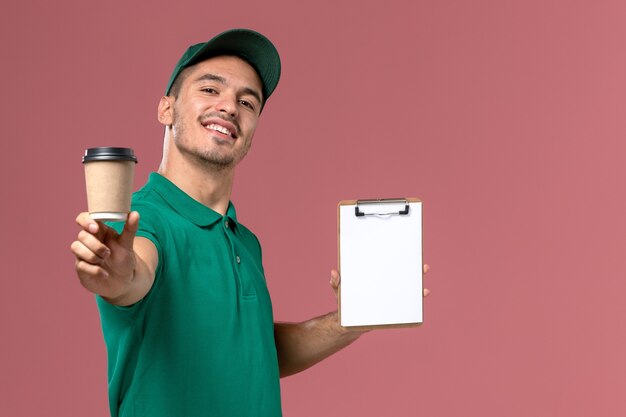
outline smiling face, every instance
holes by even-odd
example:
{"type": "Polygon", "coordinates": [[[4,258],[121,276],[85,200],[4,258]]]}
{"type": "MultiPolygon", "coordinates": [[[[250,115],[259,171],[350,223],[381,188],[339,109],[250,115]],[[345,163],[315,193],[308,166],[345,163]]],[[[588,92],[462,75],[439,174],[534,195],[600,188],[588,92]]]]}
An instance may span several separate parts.
{"type": "Polygon", "coordinates": [[[177,97],[169,96],[162,99],[159,108],[159,120],[170,127],[170,133],[174,144],[181,155],[203,165],[221,169],[233,167],[245,156],[250,147],[262,105],[262,84],[255,70],[247,63],[239,58],[231,56],[217,56],[201,62],[186,69],[178,76],[182,80],[177,88],[177,97]]]}

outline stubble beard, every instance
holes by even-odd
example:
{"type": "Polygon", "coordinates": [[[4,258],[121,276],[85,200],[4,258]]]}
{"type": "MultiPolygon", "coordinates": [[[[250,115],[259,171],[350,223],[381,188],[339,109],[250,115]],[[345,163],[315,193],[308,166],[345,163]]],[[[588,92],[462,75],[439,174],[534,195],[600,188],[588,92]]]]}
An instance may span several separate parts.
{"type": "Polygon", "coordinates": [[[174,117],[173,126],[174,133],[173,138],[174,143],[180,153],[189,157],[197,164],[214,171],[223,171],[232,168],[245,157],[250,147],[250,142],[239,152],[232,152],[224,153],[214,148],[222,146],[228,146],[220,144],[221,140],[214,137],[210,137],[207,130],[206,144],[212,140],[215,146],[204,148],[200,146],[195,147],[187,141],[188,136],[184,124],[179,117],[174,117]]]}

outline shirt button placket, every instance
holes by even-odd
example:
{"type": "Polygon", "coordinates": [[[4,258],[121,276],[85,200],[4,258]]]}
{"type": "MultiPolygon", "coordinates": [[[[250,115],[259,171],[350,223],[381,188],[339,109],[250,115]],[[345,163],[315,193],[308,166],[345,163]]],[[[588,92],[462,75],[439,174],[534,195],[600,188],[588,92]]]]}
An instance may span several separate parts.
{"type": "MultiPolygon", "coordinates": [[[[228,219],[224,219],[225,234],[226,240],[227,240],[231,250],[231,254],[235,255],[235,260],[237,264],[240,264],[240,259],[238,255],[236,255],[236,251],[234,243],[231,238],[228,232],[230,230],[230,223],[228,219]]],[[[238,268],[235,266],[233,269],[240,293],[241,295],[243,292],[243,283],[240,276],[238,268]]]]}

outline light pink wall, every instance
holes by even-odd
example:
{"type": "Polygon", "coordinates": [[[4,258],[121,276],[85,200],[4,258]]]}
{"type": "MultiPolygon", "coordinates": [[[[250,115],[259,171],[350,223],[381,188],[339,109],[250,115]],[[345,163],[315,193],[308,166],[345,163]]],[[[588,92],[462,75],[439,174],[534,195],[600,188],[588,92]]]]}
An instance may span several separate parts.
{"type": "Polygon", "coordinates": [[[626,415],[626,302],[626,199],[624,192],[626,141],[626,3],[619,1],[411,1],[359,2],[319,1],[181,2],[81,1],[35,2],[31,0],[4,6],[1,14],[2,56],[2,218],[4,223],[0,301],[0,416],[107,416],[105,353],[94,300],[75,280],[69,246],[77,231],[72,219],[86,206],[80,158],[85,147],[106,145],[131,146],[139,156],[137,187],[158,164],[163,131],[156,119],[156,106],[174,64],[186,47],[232,26],[256,28],[275,41],[283,57],[283,80],[264,112],[251,154],[239,169],[234,198],[241,220],[256,232],[264,245],[265,266],[278,320],[301,320],[331,310],[336,302],[328,285],[328,271],[336,265],[336,203],[341,199],[412,195],[424,199],[424,256],[433,268],[425,280],[434,293],[425,302],[425,324],[421,329],[376,331],[310,371],[282,380],[285,416],[577,417],[626,415]]]}

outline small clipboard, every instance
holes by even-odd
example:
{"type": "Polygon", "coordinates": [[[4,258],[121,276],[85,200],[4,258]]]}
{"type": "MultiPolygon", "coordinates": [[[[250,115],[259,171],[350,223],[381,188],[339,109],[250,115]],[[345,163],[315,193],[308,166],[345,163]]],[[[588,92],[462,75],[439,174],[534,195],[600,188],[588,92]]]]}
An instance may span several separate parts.
{"type": "Polygon", "coordinates": [[[410,327],[423,324],[423,305],[422,214],[422,202],[416,198],[395,198],[393,199],[351,200],[341,201],[338,205],[338,236],[339,266],[341,281],[338,299],[339,307],[339,325],[364,329],[410,327]]]}

